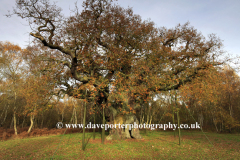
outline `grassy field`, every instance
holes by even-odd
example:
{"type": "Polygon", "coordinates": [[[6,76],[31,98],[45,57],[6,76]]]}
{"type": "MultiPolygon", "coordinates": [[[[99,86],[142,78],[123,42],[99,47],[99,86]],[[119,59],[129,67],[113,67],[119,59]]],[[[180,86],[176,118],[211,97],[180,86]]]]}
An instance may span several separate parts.
{"type": "MultiPolygon", "coordinates": [[[[143,140],[130,139],[118,141],[108,141],[103,145],[101,141],[99,132],[95,140],[90,139],[85,151],[81,151],[81,143],[82,133],[77,133],[73,134],[42,137],[9,140],[0,142],[0,159],[51,159],[53,156],[53,159],[195,159],[240,159],[240,134],[224,134],[206,133],[213,145],[210,144],[204,135],[200,132],[182,132],[182,141],[180,147],[178,143],[178,137],[173,137],[173,132],[161,131],[148,131],[146,135],[142,132],[143,140]]],[[[87,133],[87,137],[91,135],[91,133],[87,133]]]]}

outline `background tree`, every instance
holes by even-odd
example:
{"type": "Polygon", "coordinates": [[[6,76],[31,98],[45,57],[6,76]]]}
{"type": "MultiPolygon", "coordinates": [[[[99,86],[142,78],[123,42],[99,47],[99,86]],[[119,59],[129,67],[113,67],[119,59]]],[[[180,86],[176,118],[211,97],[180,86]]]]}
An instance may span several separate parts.
{"type": "Polygon", "coordinates": [[[11,109],[13,113],[13,121],[12,121],[14,125],[15,135],[17,135],[17,117],[16,115],[19,108],[19,103],[17,103],[17,99],[19,99],[21,94],[20,95],[20,90],[23,80],[22,82],[23,77],[22,66],[22,59],[20,58],[22,50],[19,46],[12,44],[9,42],[1,42],[0,45],[0,52],[1,60],[0,65],[2,81],[2,93],[0,94],[6,95],[10,101],[11,105],[11,109]]]}
{"type": "Polygon", "coordinates": [[[232,115],[230,110],[234,108],[235,112],[238,112],[238,105],[234,102],[238,102],[238,94],[230,94],[234,92],[237,93],[239,85],[239,78],[231,68],[220,69],[216,70],[216,68],[212,68],[212,70],[208,72],[203,72],[204,76],[200,78],[195,79],[192,83],[185,86],[181,88],[181,95],[184,102],[196,118],[201,125],[201,126],[212,127],[212,123],[217,132],[227,131],[225,130],[231,131],[232,128],[238,129],[237,128],[239,125],[239,121],[237,117],[232,115]],[[231,100],[236,99],[233,101],[231,100]]]}

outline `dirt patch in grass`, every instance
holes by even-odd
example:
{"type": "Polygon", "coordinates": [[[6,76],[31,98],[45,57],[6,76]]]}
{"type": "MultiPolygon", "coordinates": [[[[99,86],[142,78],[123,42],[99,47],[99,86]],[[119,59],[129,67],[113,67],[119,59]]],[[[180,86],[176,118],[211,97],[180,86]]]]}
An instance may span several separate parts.
{"type": "MultiPolygon", "coordinates": [[[[91,139],[90,141],[89,139],[89,143],[95,144],[96,143],[101,143],[101,139],[94,139],[96,140],[91,139]]],[[[113,141],[105,140],[104,144],[113,144],[113,141]]]]}
{"type": "MultiPolygon", "coordinates": [[[[40,129],[31,129],[33,130],[29,133],[26,131],[28,131],[28,127],[24,127],[26,128],[18,128],[18,135],[15,135],[14,129],[8,129],[0,128],[0,140],[18,139],[33,137],[45,136],[52,135],[59,135],[64,133],[66,129],[65,128],[61,129],[50,129],[46,128],[40,129]]],[[[82,131],[82,129],[67,129],[66,133],[64,134],[81,133],[82,131]]],[[[88,130],[85,132],[92,132],[92,130],[88,130]]]]}
{"type": "Polygon", "coordinates": [[[136,139],[130,138],[132,139],[125,139],[125,141],[130,142],[144,142],[146,140],[144,138],[140,139],[136,139]]]}
{"type": "MultiPolygon", "coordinates": [[[[146,140],[142,138],[143,139],[125,139],[122,141],[131,142],[143,142],[146,140]]],[[[105,140],[104,144],[114,144],[115,142],[119,142],[119,140],[105,140]]],[[[89,139],[89,143],[95,144],[96,143],[101,143],[101,139],[94,139],[96,140],[91,139],[90,141],[89,139]]]]}

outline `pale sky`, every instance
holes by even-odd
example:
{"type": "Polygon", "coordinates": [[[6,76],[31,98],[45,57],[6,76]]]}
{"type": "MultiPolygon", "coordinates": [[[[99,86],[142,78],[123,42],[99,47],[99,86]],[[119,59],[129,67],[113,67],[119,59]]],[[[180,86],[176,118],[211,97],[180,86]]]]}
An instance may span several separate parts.
{"type": "MultiPolygon", "coordinates": [[[[151,19],[151,21],[155,22],[156,26],[160,27],[164,26],[168,28],[172,28],[179,24],[183,24],[189,21],[191,26],[193,26],[205,36],[209,34],[214,33],[223,40],[224,48],[225,51],[234,56],[240,56],[240,0],[118,0],[116,3],[125,8],[128,7],[132,7],[135,14],[139,14],[143,20],[151,19]]],[[[8,10],[12,10],[15,4],[15,0],[0,0],[0,41],[9,41],[22,47],[27,46],[31,40],[29,34],[31,30],[28,26],[28,23],[20,18],[15,16],[8,18],[4,15],[8,13],[8,10]]],[[[69,8],[74,10],[74,4],[77,0],[54,0],[63,10],[62,14],[66,15],[70,14],[69,8]]],[[[78,0],[78,5],[80,9],[82,4],[83,0],[78,0]]]]}

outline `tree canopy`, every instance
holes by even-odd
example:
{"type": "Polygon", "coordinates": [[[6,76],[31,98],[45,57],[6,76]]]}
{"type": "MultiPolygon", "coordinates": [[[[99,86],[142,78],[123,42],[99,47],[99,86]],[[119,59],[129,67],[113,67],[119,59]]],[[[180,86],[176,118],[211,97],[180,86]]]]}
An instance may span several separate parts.
{"type": "Polygon", "coordinates": [[[62,72],[70,79],[74,80],[74,86],[64,81],[61,85],[65,85],[67,94],[80,98],[85,87],[89,89],[88,97],[92,97],[97,96],[99,105],[103,102],[103,97],[107,98],[110,94],[120,94],[124,92],[135,102],[140,99],[146,99],[151,92],[156,92],[177,89],[181,86],[199,76],[201,71],[223,63],[216,60],[221,52],[222,41],[212,34],[207,39],[193,27],[187,23],[183,25],[179,25],[171,29],[163,28],[156,28],[154,22],[148,21],[143,21],[139,15],[134,14],[131,8],[125,9],[115,4],[110,0],[87,0],[83,2],[83,8],[82,12],[78,12],[78,7],[73,16],[66,17],[60,13],[62,9],[46,0],[17,0],[13,13],[27,20],[31,26],[32,30],[30,35],[37,39],[40,43],[50,49],[56,50],[53,56],[49,56],[49,60],[55,61],[60,65],[64,66],[62,72]]]}

